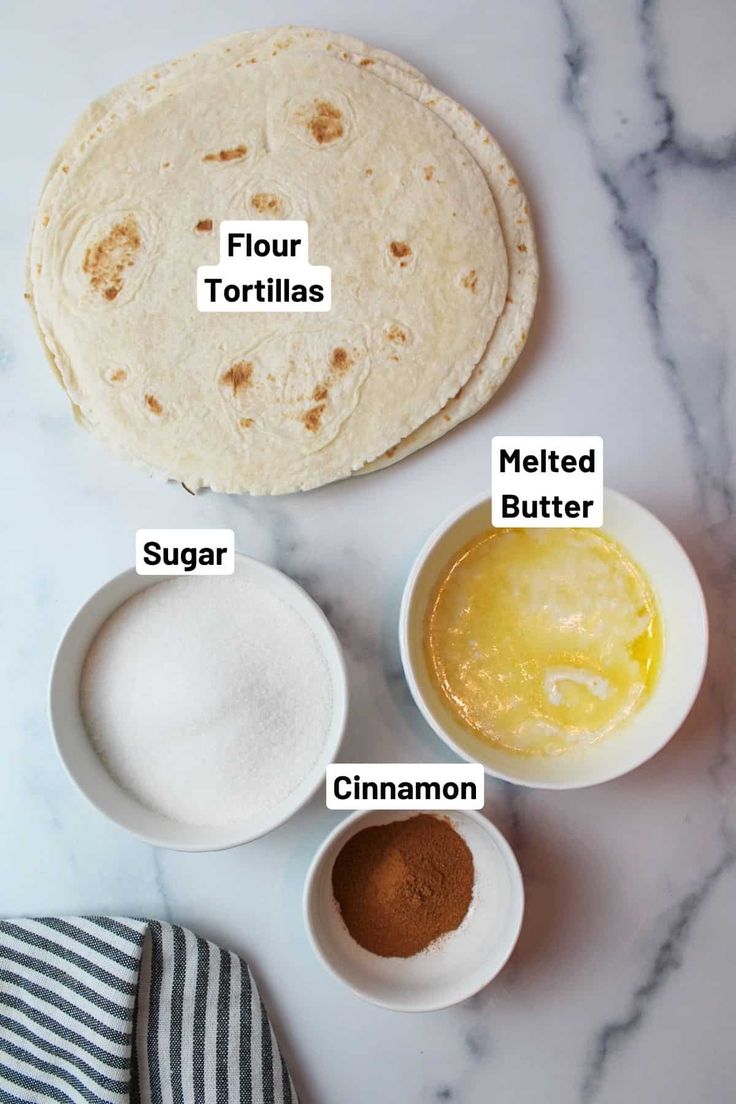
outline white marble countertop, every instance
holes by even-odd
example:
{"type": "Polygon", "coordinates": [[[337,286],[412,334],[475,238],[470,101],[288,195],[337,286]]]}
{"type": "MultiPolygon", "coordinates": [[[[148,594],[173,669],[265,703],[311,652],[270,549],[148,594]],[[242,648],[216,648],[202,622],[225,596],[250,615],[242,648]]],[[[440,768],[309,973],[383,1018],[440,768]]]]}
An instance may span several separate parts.
{"type": "Polygon", "coordinates": [[[0,756],[0,914],[106,912],[171,917],[247,957],[266,995],[304,1104],[541,1103],[725,1104],[734,1094],[736,847],[733,812],[734,652],[734,257],[736,253],[736,125],[733,78],[736,6],[728,0],[517,0],[310,2],[131,0],[124,4],[8,0],[0,42],[5,134],[0,147],[4,200],[0,223],[0,352],[3,477],[2,666],[3,735],[0,756]],[[232,526],[240,549],[281,567],[304,584],[331,617],[347,651],[353,696],[346,759],[449,760],[411,703],[400,669],[396,633],[399,597],[411,560],[428,532],[446,513],[487,486],[490,436],[494,433],[601,433],[606,445],[607,483],[638,498],[672,527],[693,557],[706,587],[713,628],[712,658],[704,690],[681,734],[649,764],[622,780],[587,791],[539,794],[488,781],[486,807],[518,852],[527,887],[527,916],[518,950],[497,981],[464,1006],[426,1016],[393,1014],[361,1002],[327,974],[309,949],[299,910],[303,879],[312,853],[339,815],[326,812],[321,797],[283,828],[249,846],[214,855],[155,852],[105,822],[73,791],[53,753],[45,711],[46,680],[55,644],[67,620],[95,587],[131,563],[134,530],[146,526],[232,526]],[[507,148],[533,201],[543,259],[542,296],[527,352],[495,402],[470,424],[396,468],[302,496],[267,500],[188,494],[130,470],[77,428],[45,362],[21,297],[22,258],[33,206],[47,163],[72,119],[91,97],[131,73],[231,30],[289,21],[342,28],[405,56],[482,118],[507,148]]]}

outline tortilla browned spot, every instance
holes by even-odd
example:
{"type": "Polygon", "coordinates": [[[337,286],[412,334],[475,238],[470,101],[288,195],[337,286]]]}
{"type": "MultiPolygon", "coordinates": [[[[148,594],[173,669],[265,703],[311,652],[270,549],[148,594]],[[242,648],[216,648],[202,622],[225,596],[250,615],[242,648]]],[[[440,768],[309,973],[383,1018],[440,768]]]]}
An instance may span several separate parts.
{"type": "Polygon", "coordinates": [[[242,418],[239,423],[242,428],[250,428],[254,423],[254,418],[242,418]]]}
{"type": "Polygon", "coordinates": [[[397,259],[400,259],[408,257],[412,255],[412,249],[406,242],[398,241],[392,241],[390,244],[390,251],[393,257],[397,259]]]}
{"type": "Polygon", "coordinates": [[[149,392],[144,395],[146,405],[151,412],[157,415],[161,415],[163,412],[163,406],[155,396],[149,392]]]}
{"type": "Polygon", "coordinates": [[[203,219],[198,221],[194,229],[198,232],[210,232],[213,227],[213,219],[203,219]]]}
{"type": "Polygon", "coordinates": [[[279,197],[275,194],[264,192],[254,194],[251,198],[251,206],[259,213],[263,214],[276,215],[280,214],[282,205],[279,197]]]}
{"type": "Polygon", "coordinates": [[[110,382],[116,383],[120,383],[124,382],[127,378],[127,371],[121,368],[115,370],[111,372],[108,378],[110,382]]]}
{"type": "Polygon", "coordinates": [[[352,361],[346,349],[337,346],[332,352],[330,359],[330,366],[336,373],[343,374],[351,366],[352,361]]]}
{"type": "Polygon", "coordinates": [[[477,288],[478,276],[476,270],[473,269],[463,278],[462,283],[464,287],[475,293],[477,288]]]}
{"type": "Polygon", "coordinates": [[[314,110],[306,124],[315,141],[321,145],[331,143],[344,135],[344,126],[342,120],[342,113],[336,106],[325,100],[317,100],[314,105],[314,110]]]}
{"type": "Polygon", "coordinates": [[[234,398],[240,390],[247,388],[250,384],[253,372],[253,366],[252,362],[244,361],[236,362],[222,375],[220,382],[231,389],[234,398]]]}
{"type": "Polygon", "coordinates": [[[202,157],[202,162],[227,162],[244,158],[247,153],[247,147],[244,145],[239,145],[229,149],[222,149],[216,152],[207,154],[202,157]]]}
{"type": "Polygon", "coordinates": [[[304,415],[302,420],[307,430],[311,432],[316,432],[320,427],[322,413],[324,412],[325,407],[325,403],[321,403],[316,406],[308,410],[304,415]]]}
{"type": "Polygon", "coordinates": [[[123,288],[123,273],[135,263],[137,253],[141,246],[141,235],[137,224],[133,216],[129,215],[121,222],[112,227],[108,234],[97,243],[86,250],[83,262],[83,271],[88,276],[91,288],[110,301],[114,300],[123,288]]]}
{"type": "Polygon", "coordinates": [[[385,336],[388,341],[397,344],[405,344],[407,339],[407,333],[399,325],[394,323],[385,332],[385,336]]]}
{"type": "Polygon", "coordinates": [[[434,173],[434,167],[430,165],[424,168],[424,175],[426,180],[429,181],[433,179],[434,173]]]}
{"type": "Polygon", "coordinates": [[[312,397],[315,402],[322,402],[328,397],[328,389],[324,384],[315,386],[312,395],[312,397]]]}

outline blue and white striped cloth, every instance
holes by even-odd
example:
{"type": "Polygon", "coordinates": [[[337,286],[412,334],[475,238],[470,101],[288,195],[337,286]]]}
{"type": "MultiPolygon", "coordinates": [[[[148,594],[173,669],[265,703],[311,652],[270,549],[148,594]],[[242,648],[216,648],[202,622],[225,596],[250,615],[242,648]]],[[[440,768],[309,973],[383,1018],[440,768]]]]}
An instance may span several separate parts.
{"type": "Polygon", "coordinates": [[[248,966],[236,956],[180,927],[161,922],[97,916],[0,921],[0,1104],[210,1104],[297,1104],[296,1093],[248,966]]]}

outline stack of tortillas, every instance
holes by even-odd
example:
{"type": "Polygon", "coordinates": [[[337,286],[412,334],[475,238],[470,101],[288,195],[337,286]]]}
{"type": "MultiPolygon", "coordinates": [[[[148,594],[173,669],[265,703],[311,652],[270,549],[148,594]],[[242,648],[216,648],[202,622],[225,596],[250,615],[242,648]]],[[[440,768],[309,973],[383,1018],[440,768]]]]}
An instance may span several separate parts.
{"type": "Polygon", "coordinates": [[[468,113],[401,60],[351,38],[322,31],[288,28],[232,36],[128,82],[91,106],[70,135],[51,169],[40,202],[29,253],[28,288],[40,334],[80,422],[133,462],[186,484],[228,492],[281,493],[313,487],[392,463],[434,440],[483,406],[505,378],[524,344],[535,304],[538,267],[528,206],[513,169],[492,136],[468,113]],[[218,224],[225,219],[306,219],[311,263],[332,269],[332,309],[325,313],[199,313],[195,297],[195,270],[219,262],[218,224]]]}

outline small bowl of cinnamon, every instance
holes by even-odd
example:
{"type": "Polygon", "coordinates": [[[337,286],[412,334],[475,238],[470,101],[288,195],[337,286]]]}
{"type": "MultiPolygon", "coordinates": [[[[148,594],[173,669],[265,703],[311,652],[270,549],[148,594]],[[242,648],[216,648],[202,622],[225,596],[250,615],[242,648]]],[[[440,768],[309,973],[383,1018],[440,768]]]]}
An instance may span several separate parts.
{"type": "Polygon", "coordinates": [[[523,881],[515,856],[501,833],[487,818],[473,811],[433,813],[372,811],[355,813],[342,821],[324,842],[308,871],[304,896],[305,923],[314,949],[328,969],[356,994],[376,1004],[397,1011],[416,1012],[442,1009],[471,997],[496,976],[510,956],[520,932],[524,903],[523,881]]]}

